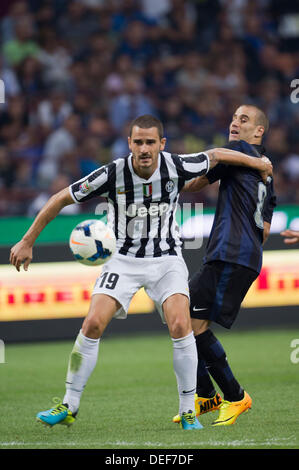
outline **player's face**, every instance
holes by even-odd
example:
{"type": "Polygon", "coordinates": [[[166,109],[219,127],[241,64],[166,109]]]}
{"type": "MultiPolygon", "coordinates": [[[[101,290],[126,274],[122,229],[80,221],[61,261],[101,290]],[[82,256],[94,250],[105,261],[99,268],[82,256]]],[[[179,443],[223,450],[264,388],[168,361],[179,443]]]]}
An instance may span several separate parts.
{"type": "Polygon", "coordinates": [[[160,139],[157,127],[155,127],[144,129],[137,126],[133,126],[131,137],[128,137],[128,144],[133,156],[133,167],[136,173],[142,177],[150,177],[157,167],[159,152],[165,149],[166,138],[160,139]]]}
{"type": "Polygon", "coordinates": [[[256,124],[256,110],[253,108],[245,106],[240,106],[235,112],[233,116],[232,121],[229,128],[229,141],[243,140],[249,143],[254,144],[260,143],[263,132],[264,131],[262,126],[256,124]]]}

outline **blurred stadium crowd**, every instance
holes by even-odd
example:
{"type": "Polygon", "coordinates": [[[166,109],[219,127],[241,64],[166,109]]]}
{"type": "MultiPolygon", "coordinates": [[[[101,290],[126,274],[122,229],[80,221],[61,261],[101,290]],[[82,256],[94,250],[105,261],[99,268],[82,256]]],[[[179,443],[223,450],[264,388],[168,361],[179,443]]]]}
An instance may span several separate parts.
{"type": "MultiPolygon", "coordinates": [[[[0,15],[1,48],[0,61],[0,77],[5,83],[5,103],[0,105],[0,215],[34,215],[51,194],[98,167],[128,153],[127,140],[129,122],[138,115],[152,113],[162,119],[168,141],[167,150],[179,153],[189,153],[224,144],[227,139],[227,131],[233,111],[242,103],[253,103],[262,107],[270,119],[270,130],[265,141],[266,153],[274,162],[276,190],[279,204],[299,204],[299,105],[291,100],[291,81],[299,76],[299,5],[297,0],[30,0],[1,0],[0,15]]],[[[215,206],[218,185],[213,185],[195,197],[208,206],[215,206]]],[[[90,210],[89,205],[74,205],[65,210],[71,213],[90,210]]]]}

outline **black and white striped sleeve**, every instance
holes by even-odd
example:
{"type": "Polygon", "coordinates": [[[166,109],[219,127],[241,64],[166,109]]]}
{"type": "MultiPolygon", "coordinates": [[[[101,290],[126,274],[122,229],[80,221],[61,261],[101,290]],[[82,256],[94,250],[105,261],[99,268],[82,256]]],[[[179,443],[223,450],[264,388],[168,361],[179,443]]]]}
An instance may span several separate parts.
{"type": "Polygon", "coordinates": [[[183,178],[187,181],[192,179],[206,174],[209,170],[209,158],[207,154],[203,152],[199,153],[189,154],[184,154],[178,155],[181,163],[181,169],[183,178]]]}
{"type": "Polygon", "coordinates": [[[81,203],[89,200],[95,197],[101,196],[104,197],[108,195],[109,187],[109,167],[114,164],[110,164],[99,168],[95,170],[83,178],[75,182],[69,186],[70,195],[76,203],[81,203]]]}

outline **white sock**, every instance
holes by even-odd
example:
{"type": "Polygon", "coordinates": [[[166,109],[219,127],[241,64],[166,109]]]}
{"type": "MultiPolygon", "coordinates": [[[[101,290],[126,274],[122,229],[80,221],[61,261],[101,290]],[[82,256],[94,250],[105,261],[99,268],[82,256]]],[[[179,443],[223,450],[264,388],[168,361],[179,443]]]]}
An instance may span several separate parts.
{"type": "Polygon", "coordinates": [[[190,334],[182,338],[176,339],[172,338],[173,344],[173,364],[177,382],[179,397],[179,414],[181,415],[183,412],[194,411],[194,398],[196,389],[198,357],[197,354],[196,344],[193,332],[190,333],[190,334]]]}
{"type": "Polygon", "coordinates": [[[78,410],[82,393],[85,386],[97,362],[100,339],[92,339],[84,336],[81,330],[80,330],[71,353],[69,360],[66,382],[66,392],[62,403],[67,403],[70,411],[75,412],[78,410]]]}

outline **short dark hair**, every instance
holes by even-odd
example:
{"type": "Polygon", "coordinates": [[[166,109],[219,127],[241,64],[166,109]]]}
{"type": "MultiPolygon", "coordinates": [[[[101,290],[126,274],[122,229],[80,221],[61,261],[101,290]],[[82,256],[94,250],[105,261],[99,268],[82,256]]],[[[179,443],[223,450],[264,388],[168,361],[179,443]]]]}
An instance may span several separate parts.
{"type": "Polygon", "coordinates": [[[263,110],[257,107],[256,108],[257,112],[256,121],[257,124],[263,126],[264,128],[264,135],[268,132],[269,128],[269,120],[263,110]]]}
{"type": "Polygon", "coordinates": [[[143,115],[136,118],[131,122],[129,131],[129,135],[131,138],[133,127],[137,126],[144,129],[148,129],[153,127],[157,128],[160,139],[164,138],[164,130],[162,122],[157,118],[154,116],[148,114],[144,115],[143,115]]]}
{"type": "Polygon", "coordinates": [[[264,127],[264,135],[268,132],[269,128],[269,120],[266,115],[264,111],[259,107],[255,105],[251,104],[245,104],[244,106],[250,107],[256,110],[256,117],[255,121],[257,125],[262,125],[260,126],[264,127]]]}

